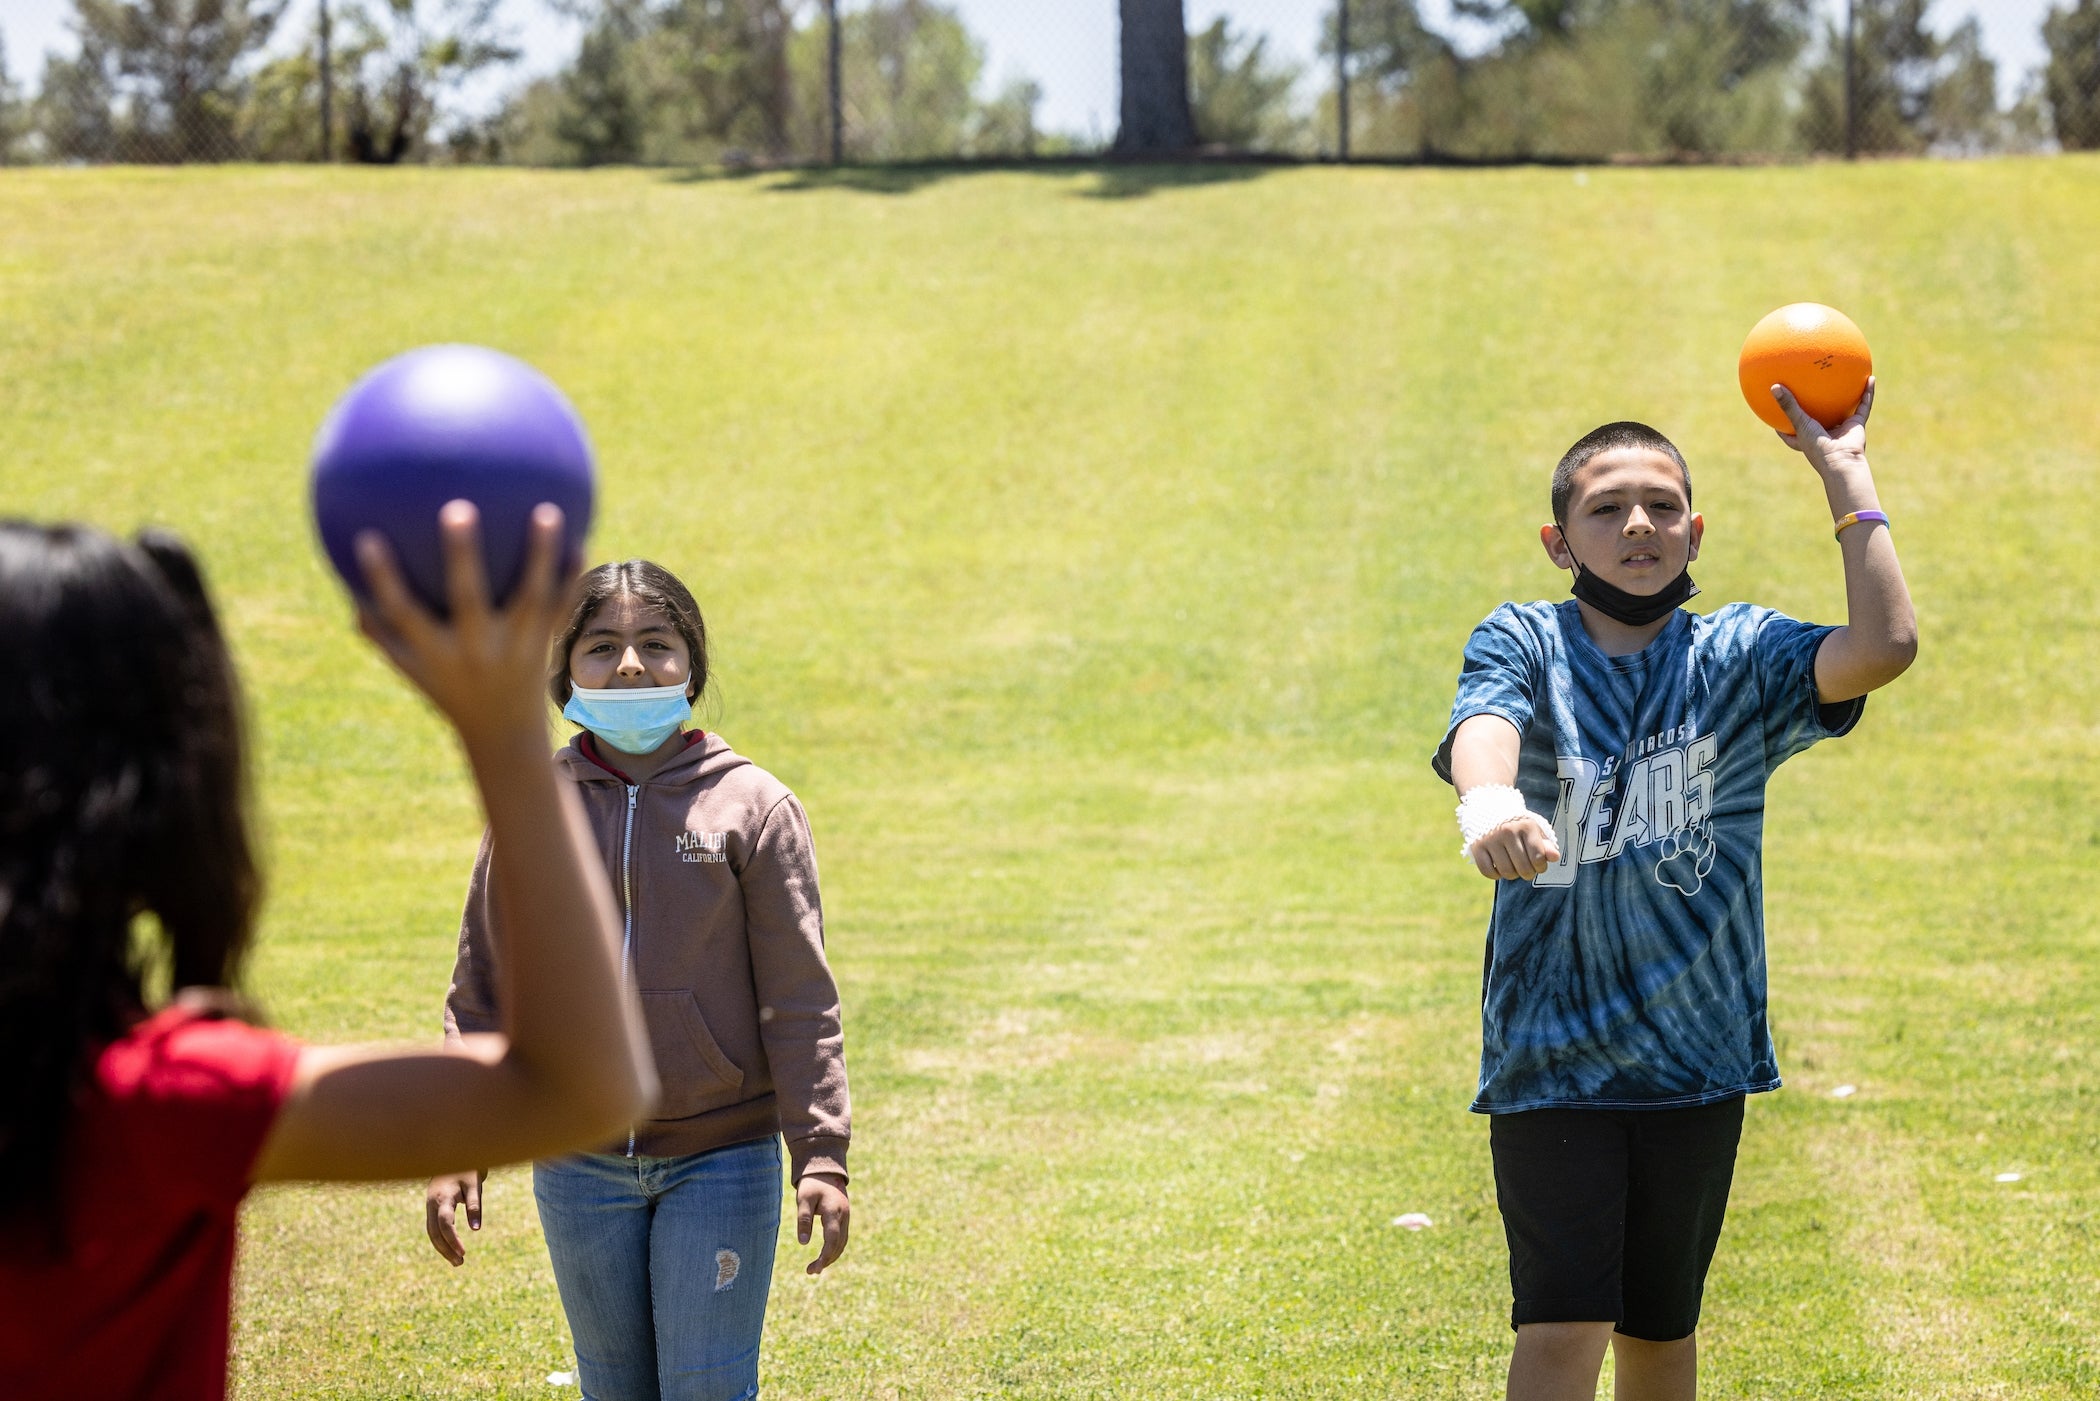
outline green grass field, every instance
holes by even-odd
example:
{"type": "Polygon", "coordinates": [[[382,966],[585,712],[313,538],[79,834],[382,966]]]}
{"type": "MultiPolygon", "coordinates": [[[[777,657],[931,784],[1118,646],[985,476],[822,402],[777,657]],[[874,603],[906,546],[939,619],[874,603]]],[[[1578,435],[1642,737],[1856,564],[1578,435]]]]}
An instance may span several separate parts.
{"type": "MultiPolygon", "coordinates": [[[[1883,388],[1869,444],[1922,619],[1923,655],[1852,736],[1794,761],[1775,779],[1767,856],[1773,1023],[1789,1088],[1755,1101],[1702,1330],[1707,1396],[2075,1398],[2100,1390],[2100,803],[2100,616],[2091,535],[2100,513],[2100,161],[2070,159],[1721,170],[875,172],[851,177],[258,170],[0,173],[0,512],[178,525],[207,552],[249,684],[273,888],[252,982],[279,1024],[313,1038],[433,1037],[478,818],[446,735],[354,637],[309,533],[303,457],[326,406],[368,364],[420,341],[480,340],[531,358],[568,388],[592,425],[605,468],[596,557],[653,556],[694,584],[719,644],[713,726],[800,791],[818,837],[856,1101],[853,1249],[821,1282],[783,1249],[765,1361],[770,1398],[1497,1396],[1508,1343],[1503,1246],[1473,1089],[1485,884],[1456,858],[1450,794],[1428,771],[1467,630],[1498,601],[1563,593],[1535,542],[1552,461],[1579,432],[1613,417],[1650,419],[1686,448],[1708,524],[1701,605],[1741,598],[1838,621],[1843,589],[1819,487],[1740,402],[1733,355],[1756,317],[1794,299],[1841,305],[1874,339],[1883,388]]],[[[239,1398],[556,1396],[568,1346],[522,1171],[500,1174],[467,1269],[446,1269],[423,1240],[418,1188],[267,1190],[249,1209],[236,1345],[239,1398]]]]}

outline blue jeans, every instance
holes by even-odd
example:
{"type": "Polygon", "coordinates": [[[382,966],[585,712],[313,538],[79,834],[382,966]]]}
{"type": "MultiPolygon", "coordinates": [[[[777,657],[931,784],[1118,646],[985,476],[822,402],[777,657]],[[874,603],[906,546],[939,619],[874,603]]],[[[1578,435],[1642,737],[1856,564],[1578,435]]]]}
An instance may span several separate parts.
{"type": "Polygon", "coordinates": [[[562,1304],[575,1342],[580,1383],[586,1401],[749,1401],[758,1394],[759,1352],[780,1219],[782,1178],[780,1142],[775,1137],[678,1158],[573,1155],[534,1164],[534,1190],[562,1304]]]}

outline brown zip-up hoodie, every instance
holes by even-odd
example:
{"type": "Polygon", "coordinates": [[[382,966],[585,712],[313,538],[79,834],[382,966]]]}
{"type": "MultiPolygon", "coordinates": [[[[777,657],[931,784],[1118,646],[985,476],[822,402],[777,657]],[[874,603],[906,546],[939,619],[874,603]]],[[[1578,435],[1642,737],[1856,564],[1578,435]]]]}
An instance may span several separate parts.
{"type": "MultiPolygon", "coordinates": [[[[826,959],[813,846],[804,810],[788,788],[713,735],[695,732],[682,755],[638,785],[601,760],[586,733],[555,755],[554,763],[576,784],[614,885],[623,916],[626,965],[635,979],[662,1089],[654,1114],[605,1152],[676,1157],[782,1133],[796,1182],[809,1172],[845,1173],[850,1121],[839,999],[826,959]]],[[[467,1033],[498,1030],[490,929],[501,917],[489,878],[490,847],[486,836],[472,873],[444,1021],[448,1043],[467,1033]]]]}

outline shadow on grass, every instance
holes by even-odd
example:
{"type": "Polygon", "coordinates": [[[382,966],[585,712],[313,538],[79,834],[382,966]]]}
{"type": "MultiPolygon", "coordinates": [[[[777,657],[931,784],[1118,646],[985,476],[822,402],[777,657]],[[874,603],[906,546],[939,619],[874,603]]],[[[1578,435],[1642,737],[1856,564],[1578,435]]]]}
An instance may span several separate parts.
{"type": "Polygon", "coordinates": [[[1247,181],[1303,162],[1277,159],[1198,159],[1167,163],[1113,161],[1093,158],[907,162],[826,167],[693,169],[668,173],[665,178],[673,183],[757,182],[770,193],[788,194],[827,190],[894,196],[908,195],[936,183],[991,174],[1014,173],[1062,178],[1091,175],[1093,179],[1074,192],[1077,197],[1111,200],[1141,198],[1162,190],[1247,181]]]}
{"type": "MultiPolygon", "coordinates": [[[[662,178],[673,183],[757,182],[769,193],[789,194],[828,189],[899,197],[950,180],[1002,173],[1058,177],[1093,176],[1074,197],[1108,200],[1139,198],[1164,190],[1250,181],[1279,170],[1336,165],[1332,160],[1281,155],[1200,153],[1173,160],[1121,160],[1100,156],[936,160],[839,165],[702,167],[667,171],[662,178]]],[[[1356,169],[1492,169],[1605,167],[1650,168],[1762,165],[1788,162],[1780,158],[1537,154],[1497,156],[1462,156],[1433,153],[1401,157],[1355,157],[1346,164],[1356,169]]]]}

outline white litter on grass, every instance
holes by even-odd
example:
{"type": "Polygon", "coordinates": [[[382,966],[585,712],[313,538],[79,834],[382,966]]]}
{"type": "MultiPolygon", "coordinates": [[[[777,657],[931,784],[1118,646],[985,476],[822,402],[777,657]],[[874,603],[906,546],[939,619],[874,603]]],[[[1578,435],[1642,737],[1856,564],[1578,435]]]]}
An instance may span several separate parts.
{"type": "Polygon", "coordinates": [[[1433,1226],[1433,1220],[1425,1214],[1417,1212],[1409,1212],[1395,1217],[1391,1220],[1391,1225],[1412,1231],[1416,1231],[1433,1226]]]}
{"type": "Polygon", "coordinates": [[[548,1384],[556,1386],[572,1386],[575,1382],[575,1377],[573,1373],[565,1371],[550,1372],[546,1379],[548,1384]]]}
{"type": "Polygon", "coordinates": [[[2016,1172],[2002,1172],[1995,1175],[1994,1181],[1998,1183],[2011,1183],[2021,1181],[2023,1174],[2016,1172]]]}
{"type": "Polygon", "coordinates": [[[1850,1084],[1844,1084],[1833,1088],[1830,1092],[1830,1097],[1842,1099],[1850,1097],[1857,1092],[1857,1087],[1850,1084]]]}

